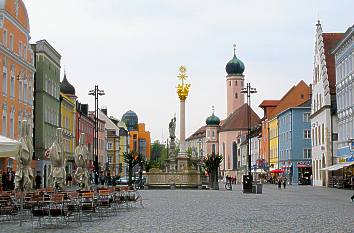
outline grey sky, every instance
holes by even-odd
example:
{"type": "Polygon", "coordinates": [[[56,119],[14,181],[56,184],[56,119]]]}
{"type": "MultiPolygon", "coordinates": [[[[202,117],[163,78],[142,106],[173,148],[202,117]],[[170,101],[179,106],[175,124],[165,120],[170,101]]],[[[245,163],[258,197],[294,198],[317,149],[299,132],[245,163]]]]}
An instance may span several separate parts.
{"type": "Polygon", "coordinates": [[[99,99],[100,106],[108,106],[108,114],[119,118],[130,109],[138,113],[139,121],[146,123],[146,127],[152,134],[152,139],[167,138],[169,121],[176,112],[178,118],[179,106],[176,92],[178,68],[182,64],[187,66],[191,91],[186,103],[186,127],[187,137],[205,122],[206,117],[211,114],[211,106],[215,105],[216,113],[222,120],[226,115],[225,65],[232,58],[233,52],[232,44],[237,44],[237,55],[244,63],[246,68],[244,73],[247,82],[257,89],[258,93],[252,96],[252,105],[261,118],[262,112],[257,106],[264,99],[278,99],[292,86],[302,79],[307,83],[311,82],[314,47],[315,24],[319,16],[324,31],[333,32],[343,32],[354,23],[354,1],[319,1],[299,0],[295,1],[275,0],[242,1],[232,0],[131,0],[127,1],[115,0],[25,0],[30,20],[32,42],[45,38],[62,56],[62,69],[65,65],[68,80],[74,85],[80,101],[89,104],[93,109],[94,99],[86,94],[97,84],[107,95],[99,99]]]}

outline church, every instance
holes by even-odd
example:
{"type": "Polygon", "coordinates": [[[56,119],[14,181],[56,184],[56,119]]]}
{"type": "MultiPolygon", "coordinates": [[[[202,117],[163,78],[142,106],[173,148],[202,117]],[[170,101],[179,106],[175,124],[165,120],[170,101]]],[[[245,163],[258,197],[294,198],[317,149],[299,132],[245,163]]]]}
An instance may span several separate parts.
{"type": "Polygon", "coordinates": [[[205,125],[201,127],[189,137],[186,140],[188,148],[191,148],[193,155],[199,158],[215,153],[223,157],[223,161],[220,167],[220,175],[225,176],[227,175],[239,178],[241,169],[244,174],[247,163],[247,158],[244,153],[241,153],[241,144],[247,139],[248,125],[247,113],[249,109],[251,116],[251,129],[260,125],[260,117],[245,102],[245,94],[240,91],[245,87],[245,74],[244,76],[245,67],[244,63],[237,57],[234,48],[234,53],[233,57],[226,65],[226,73],[227,73],[225,82],[226,86],[227,106],[227,115],[222,121],[213,111],[212,115],[206,118],[205,125]]]}

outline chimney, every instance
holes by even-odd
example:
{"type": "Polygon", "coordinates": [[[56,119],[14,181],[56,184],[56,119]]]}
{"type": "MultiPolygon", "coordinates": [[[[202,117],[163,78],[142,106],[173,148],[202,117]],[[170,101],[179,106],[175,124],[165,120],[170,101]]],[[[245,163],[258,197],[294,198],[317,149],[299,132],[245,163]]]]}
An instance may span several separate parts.
{"type": "Polygon", "coordinates": [[[101,110],[107,117],[107,107],[102,107],[101,110]]]}

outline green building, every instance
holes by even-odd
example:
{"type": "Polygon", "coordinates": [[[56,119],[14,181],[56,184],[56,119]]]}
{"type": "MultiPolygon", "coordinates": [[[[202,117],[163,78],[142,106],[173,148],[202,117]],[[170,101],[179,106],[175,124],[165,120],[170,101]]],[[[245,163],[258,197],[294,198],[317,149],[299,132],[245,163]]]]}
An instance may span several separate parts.
{"type": "Polygon", "coordinates": [[[36,159],[35,174],[39,171],[41,176],[44,177],[42,184],[45,188],[47,182],[46,178],[49,174],[50,168],[50,162],[44,159],[45,152],[52,144],[55,138],[56,130],[59,126],[59,119],[60,103],[59,99],[60,93],[60,65],[61,55],[45,40],[41,40],[31,45],[34,52],[36,73],[35,74],[34,96],[35,101],[34,106],[34,129],[33,133],[34,137],[35,159],[36,159]]]}

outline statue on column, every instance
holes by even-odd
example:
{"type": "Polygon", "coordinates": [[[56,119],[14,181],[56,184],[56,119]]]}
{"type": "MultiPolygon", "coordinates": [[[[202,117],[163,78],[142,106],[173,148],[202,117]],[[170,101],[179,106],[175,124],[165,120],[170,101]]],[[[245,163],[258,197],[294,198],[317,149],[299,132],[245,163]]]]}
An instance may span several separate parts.
{"type": "Polygon", "coordinates": [[[15,175],[15,187],[16,191],[28,191],[32,189],[33,185],[32,186],[33,175],[32,170],[30,166],[31,160],[32,160],[33,150],[32,140],[30,138],[28,125],[26,120],[21,121],[21,137],[19,141],[20,145],[16,160],[17,160],[18,167],[17,171],[15,175]]]}
{"type": "Polygon", "coordinates": [[[89,184],[89,175],[87,167],[88,159],[88,153],[89,155],[88,147],[84,144],[85,134],[86,133],[81,133],[79,141],[79,145],[75,148],[75,162],[77,166],[77,169],[75,173],[75,178],[79,183],[81,188],[85,189],[88,188],[89,184]]]}
{"type": "Polygon", "coordinates": [[[61,128],[57,128],[56,135],[56,139],[53,143],[49,149],[49,157],[51,161],[51,172],[49,176],[49,184],[53,187],[57,189],[63,189],[65,186],[66,175],[65,166],[66,159],[64,150],[63,145],[63,135],[62,130],[61,128]]]}
{"type": "Polygon", "coordinates": [[[170,138],[174,140],[176,138],[175,134],[176,122],[176,118],[174,115],[174,118],[172,118],[169,124],[169,130],[170,138]]]}

